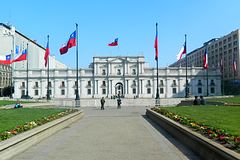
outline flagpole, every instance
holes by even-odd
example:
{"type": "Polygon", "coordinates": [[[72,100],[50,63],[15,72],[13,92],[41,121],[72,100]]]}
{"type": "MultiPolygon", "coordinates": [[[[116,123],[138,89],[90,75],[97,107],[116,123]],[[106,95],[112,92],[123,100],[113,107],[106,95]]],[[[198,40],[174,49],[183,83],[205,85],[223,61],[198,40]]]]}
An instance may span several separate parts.
{"type": "Polygon", "coordinates": [[[24,98],[29,99],[29,95],[28,88],[29,87],[28,84],[28,78],[29,80],[28,73],[28,42],[27,45],[27,61],[26,68],[27,80],[26,89],[27,87],[26,91],[27,89],[26,93],[26,97],[24,98]]]}
{"type": "Polygon", "coordinates": [[[78,105],[79,103],[78,102],[80,99],[79,95],[78,82],[78,25],[76,22],[76,99],[75,97],[76,103],[76,107],[80,107],[78,105]]]}
{"type": "Polygon", "coordinates": [[[209,89],[208,84],[208,66],[206,70],[207,74],[207,98],[209,95],[209,90],[208,87],[209,89]]]}
{"type": "Polygon", "coordinates": [[[187,64],[188,66],[187,59],[187,46],[186,45],[187,40],[186,36],[187,36],[185,33],[185,44],[186,54],[185,58],[186,58],[185,60],[186,64],[186,74],[185,79],[186,77],[185,91],[185,98],[188,98],[189,96],[188,89],[189,91],[188,86],[188,78],[187,71],[188,73],[187,68],[187,64]]]}
{"type": "MultiPolygon", "coordinates": [[[[160,104],[159,88],[159,81],[158,77],[159,79],[158,72],[158,53],[154,53],[157,54],[155,58],[156,58],[157,73],[157,83],[156,98],[156,106],[159,106],[160,104]]],[[[157,34],[158,31],[158,23],[156,23],[156,34],[157,34]]],[[[155,51],[158,52],[158,47],[157,49],[158,45],[159,44],[154,44],[156,45],[155,48],[156,46],[155,51]]],[[[157,39],[158,37],[155,38],[157,39]]],[[[156,35],[157,37],[158,35],[156,35]]]]}
{"type": "MultiPolygon", "coordinates": [[[[52,99],[50,97],[49,84],[49,54],[48,56],[47,59],[48,57],[47,62],[48,67],[47,70],[47,100],[48,100],[52,99]]],[[[47,41],[48,45],[47,47],[49,47],[49,34],[47,37],[47,41]]]]}

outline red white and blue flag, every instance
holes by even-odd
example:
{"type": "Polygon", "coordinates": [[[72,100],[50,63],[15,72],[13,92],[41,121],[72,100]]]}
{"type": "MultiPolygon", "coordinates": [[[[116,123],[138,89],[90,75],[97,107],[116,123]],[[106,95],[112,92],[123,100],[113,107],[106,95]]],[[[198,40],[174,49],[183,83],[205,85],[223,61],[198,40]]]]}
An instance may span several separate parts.
{"type": "Polygon", "coordinates": [[[68,40],[67,44],[64,44],[60,49],[60,51],[61,55],[67,53],[69,48],[76,46],[77,41],[76,43],[77,32],[75,30],[70,36],[69,40],[68,40]]]}
{"type": "Polygon", "coordinates": [[[12,61],[13,62],[11,63],[16,62],[22,61],[27,59],[27,49],[24,49],[21,54],[17,54],[12,61]]]}
{"type": "Polygon", "coordinates": [[[0,64],[11,64],[11,55],[10,54],[8,55],[0,55],[0,64]]]}
{"type": "Polygon", "coordinates": [[[155,60],[158,60],[158,35],[157,22],[156,24],[156,35],[154,44],[155,52],[155,60]]]}
{"type": "Polygon", "coordinates": [[[177,56],[177,60],[180,60],[181,59],[183,54],[186,54],[186,42],[185,42],[177,56]]]}
{"type": "Polygon", "coordinates": [[[232,63],[233,67],[233,71],[236,72],[237,70],[237,64],[235,56],[235,53],[233,56],[233,65],[232,63]]]}
{"type": "Polygon", "coordinates": [[[109,43],[108,46],[118,46],[118,38],[116,38],[113,42],[109,43]]]}
{"type": "Polygon", "coordinates": [[[207,47],[205,50],[203,61],[203,67],[204,69],[208,69],[208,58],[207,47]]]}
{"type": "Polygon", "coordinates": [[[48,39],[46,48],[44,57],[45,63],[45,67],[47,67],[48,62],[48,58],[50,54],[49,43],[49,39],[48,39]]]}

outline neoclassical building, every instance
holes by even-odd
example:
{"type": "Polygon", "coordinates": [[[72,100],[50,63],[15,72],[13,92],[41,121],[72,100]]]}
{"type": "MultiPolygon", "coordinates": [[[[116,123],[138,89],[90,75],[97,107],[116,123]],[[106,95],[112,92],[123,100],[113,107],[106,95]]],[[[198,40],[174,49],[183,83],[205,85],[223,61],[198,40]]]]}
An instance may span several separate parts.
{"type": "MultiPolygon", "coordinates": [[[[145,61],[144,56],[112,56],[110,57],[93,57],[93,61],[89,66],[89,68],[83,69],[79,69],[79,90],[80,98],[96,98],[105,97],[112,98],[119,95],[126,98],[154,98],[156,94],[157,83],[156,68],[151,68],[145,61]]],[[[207,88],[210,96],[221,95],[221,73],[217,70],[208,69],[208,77],[206,77],[206,71],[201,68],[203,67],[188,67],[188,76],[190,95],[207,95],[207,88]]],[[[159,84],[160,98],[185,97],[185,92],[186,72],[185,67],[168,67],[159,69],[159,84]]],[[[76,70],[67,68],[55,68],[50,70],[50,92],[51,98],[66,98],[73,99],[75,98],[76,82],[76,70]]],[[[28,91],[30,96],[34,98],[41,98],[46,97],[47,89],[47,69],[30,69],[28,72],[28,91]]],[[[26,89],[27,83],[26,79],[27,75],[25,69],[20,70],[14,69],[14,78],[15,90],[14,97],[19,98],[26,93],[26,89]]]]}

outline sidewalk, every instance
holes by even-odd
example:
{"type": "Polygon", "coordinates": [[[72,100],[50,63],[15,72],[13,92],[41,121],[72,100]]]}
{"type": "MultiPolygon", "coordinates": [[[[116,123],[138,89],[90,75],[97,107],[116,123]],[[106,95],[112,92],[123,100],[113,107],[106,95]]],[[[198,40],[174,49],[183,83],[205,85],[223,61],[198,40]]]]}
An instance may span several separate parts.
{"type": "Polygon", "coordinates": [[[169,160],[198,159],[193,153],[180,144],[174,139],[154,124],[144,116],[145,114],[146,107],[123,107],[122,109],[118,109],[111,107],[105,107],[105,110],[100,110],[100,108],[91,107],[87,108],[83,108],[85,112],[85,117],[65,129],[62,130],[29,149],[23,153],[11,159],[16,160],[67,160],[65,159],[74,160],[149,160],[169,160]]]}

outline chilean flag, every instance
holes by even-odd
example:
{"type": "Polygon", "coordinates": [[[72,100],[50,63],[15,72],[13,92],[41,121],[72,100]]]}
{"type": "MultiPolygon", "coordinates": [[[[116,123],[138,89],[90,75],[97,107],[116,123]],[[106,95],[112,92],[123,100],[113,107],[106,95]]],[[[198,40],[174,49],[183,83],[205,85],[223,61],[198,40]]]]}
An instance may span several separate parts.
{"type": "Polygon", "coordinates": [[[155,60],[158,60],[158,32],[157,25],[158,25],[156,22],[156,35],[154,44],[155,52],[155,60]]]}
{"type": "Polygon", "coordinates": [[[108,46],[118,46],[118,39],[117,37],[114,41],[114,42],[109,43],[108,46]]]}
{"type": "Polygon", "coordinates": [[[44,57],[45,63],[45,67],[47,67],[48,59],[48,58],[50,54],[49,43],[49,38],[47,44],[44,57]]]}
{"type": "Polygon", "coordinates": [[[233,62],[232,66],[233,64],[233,68],[234,74],[237,70],[237,65],[235,57],[235,53],[233,56],[233,62]]]}
{"type": "Polygon", "coordinates": [[[77,34],[75,30],[70,36],[69,40],[68,40],[67,44],[64,44],[60,49],[60,53],[61,55],[67,53],[69,48],[76,46],[76,34],[77,34]]]}
{"type": "Polygon", "coordinates": [[[14,58],[12,61],[13,62],[17,62],[22,61],[27,59],[27,49],[24,49],[21,54],[20,54],[15,57],[14,58]]]}
{"type": "Polygon", "coordinates": [[[4,55],[6,56],[0,55],[0,64],[11,64],[11,55],[10,54],[8,55],[4,55]]]}
{"type": "Polygon", "coordinates": [[[180,60],[181,59],[183,54],[186,54],[186,42],[185,42],[180,51],[178,55],[177,56],[177,60],[180,60]]]}
{"type": "Polygon", "coordinates": [[[204,64],[203,62],[203,67],[204,69],[208,69],[208,56],[207,49],[205,49],[204,58],[203,60],[204,64]]]}

